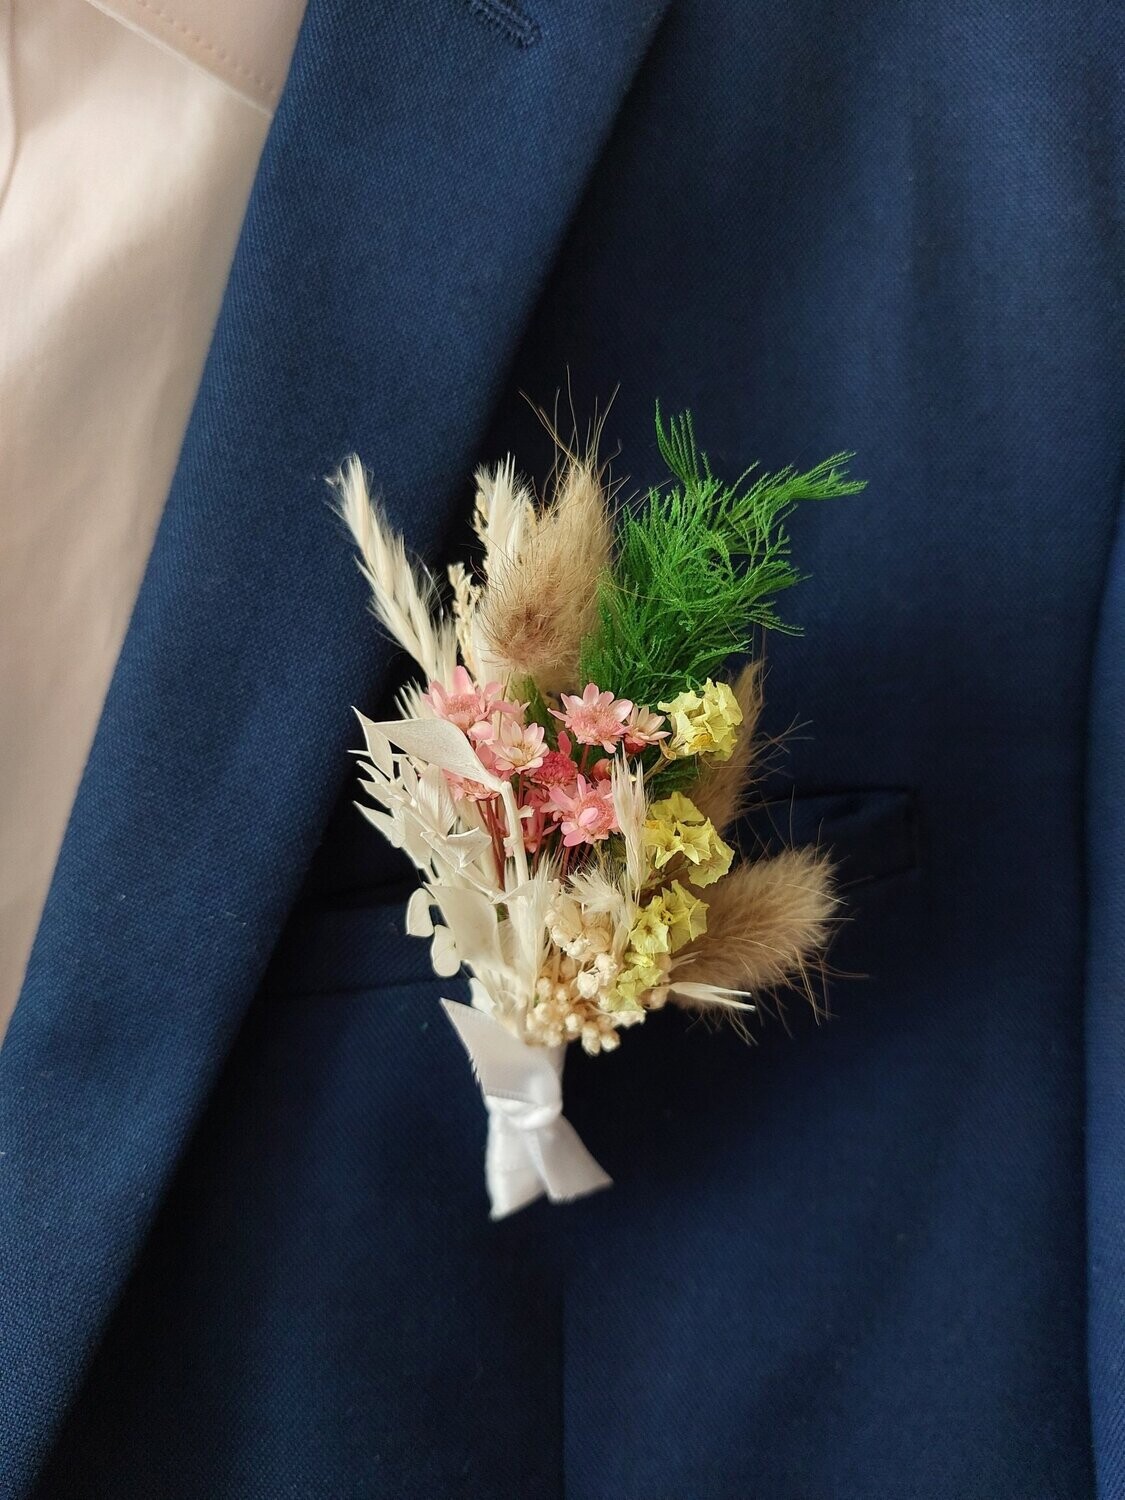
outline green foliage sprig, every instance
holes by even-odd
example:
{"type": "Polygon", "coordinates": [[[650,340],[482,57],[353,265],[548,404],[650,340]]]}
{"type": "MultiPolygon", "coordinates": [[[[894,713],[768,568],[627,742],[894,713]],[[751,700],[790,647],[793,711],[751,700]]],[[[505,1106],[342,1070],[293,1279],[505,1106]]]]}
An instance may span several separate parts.
{"type": "Polygon", "coordinates": [[[690,412],[671,418],[666,429],[657,405],[656,430],[660,452],[676,482],[668,489],[650,489],[638,512],[624,515],[617,528],[615,561],[600,583],[597,627],[582,643],[579,680],[593,681],[639,703],[653,704],[719,675],[729,657],[749,651],[757,626],[794,632],[775,612],[776,595],[802,578],[792,564],[784,521],[800,501],[841,497],[864,489],[864,483],[845,476],[852,453],[840,453],[802,474],[791,468],[753,478],[751,469],[730,486],[714,476],[706,455],[698,450],[690,412]]]}

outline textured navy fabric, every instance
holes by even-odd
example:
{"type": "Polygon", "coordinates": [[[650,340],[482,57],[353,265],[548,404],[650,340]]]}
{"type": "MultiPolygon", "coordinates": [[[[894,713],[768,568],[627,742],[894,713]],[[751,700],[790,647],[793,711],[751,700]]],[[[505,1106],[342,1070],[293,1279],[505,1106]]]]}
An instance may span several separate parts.
{"type": "Polygon", "coordinates": [[[472,1496],[542,1500],[1058,1500],[1125,1495],[1125,866],[1125,558],[1117,533],[1121,486],[1120,12],[1112,3],[760,5],[312,1],[256,186],[181,463],[76,807],[0,1070],[0,1493],[24,1500],[472,1496]],[[412,544],[440,563],[463,536],[473,463],[515,449],[530,469],[550,456],[520,390],[547,404],[568,375],[579,414],[622,385],[605,432],[638,484],[658,479],[651,402],[692,407],[717,467],[808,461],[853,446],[869,491],[798,516],[793,546],[812,579],[785,602],[804,635],[769,641],[768,729],[791,733],[761,820],[742,837],[819,838],[841,858],[851,917],[833,950],[832,1023],[817,1028],[798,1002],[752,1046],[676,1013],[653,1018],[612,1057],[567,1064],[568,1113],[617,1186],[581,1204],[488,1223],[482,1176],[484,1114],[420,946],[401,935],[404,870],[349,806],[350,701],[376,712],[400,671],[372,627],[321,477],[353,447],[373,468],[412,544]]]}

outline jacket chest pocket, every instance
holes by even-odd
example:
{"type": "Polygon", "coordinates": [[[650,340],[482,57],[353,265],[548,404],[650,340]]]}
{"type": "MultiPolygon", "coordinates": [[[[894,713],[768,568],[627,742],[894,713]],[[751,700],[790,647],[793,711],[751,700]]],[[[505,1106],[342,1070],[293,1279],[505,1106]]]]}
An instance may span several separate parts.
{"type": "MultiPolygon", "coordinates": [[[[414,984],[438,985],[429,960],[429,943],[405,934],[405,903],[414,885],[408,884],[374,888],[345,905],[296,907],[273,956],[264,986],[270,994],[308,995],[361,993],[414,984]]],[[[920,864],[916,795],[907,788],[874,788],[805,793],[768,800],[751,810],[736,827],[734,838],[744,857],[753,858],[778,852],[781,848],[813,846],[833,856],[840,891],[846,906],[860,899],[867,888],[911,873],[920,864]]],[[[452,995],[463,987],[460,980],[442,980],[442,992],[452,995]]]]}

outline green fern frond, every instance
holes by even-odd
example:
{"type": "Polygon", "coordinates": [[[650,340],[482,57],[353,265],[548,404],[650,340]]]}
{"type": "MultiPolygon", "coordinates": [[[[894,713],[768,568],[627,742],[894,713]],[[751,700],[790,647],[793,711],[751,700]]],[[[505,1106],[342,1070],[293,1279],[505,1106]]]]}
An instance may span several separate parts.
{"type": "Polygon", "coordinates": [[[665,428],[658,405],[656,413],[657,443],[676,484],[668,490],[651,489],[637,513],[624,516],[618,527],[615,562],[599,585],[598,628],[583,642],[580,676],[640,703],[654,704],[720,673],[730,656],[749,651],[757,627],[792,632],[775,610],[776,595],[802,579],[792,562],[784,521],[799,502],[857,493],[865,484],[847,477],[848,453],[838,454],[802,474],[791,468],[752,479],[753,469],[729,486],[714,476],[705,453],[698,449],[690,412],[671,418],[665,428]]]}

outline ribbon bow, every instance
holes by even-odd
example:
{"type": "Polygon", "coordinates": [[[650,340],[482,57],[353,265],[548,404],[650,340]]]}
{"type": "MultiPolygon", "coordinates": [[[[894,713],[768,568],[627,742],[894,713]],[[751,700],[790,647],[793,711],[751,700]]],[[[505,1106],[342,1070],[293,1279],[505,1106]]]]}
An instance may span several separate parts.
{"type": "Polygon", "coordinates": [[[586,1149],[573,1127],[562,1114],[561,1077],[566,1047],[529,1046],[480,1009],[443,999],[442,1004],[468,1054],[483,1095],[489,1118],[485,1168],[492,1218],[497,1221],[546,1194],[552,1202],[572,1200],[611,1185],[611,1180],[586,1149]]]}

